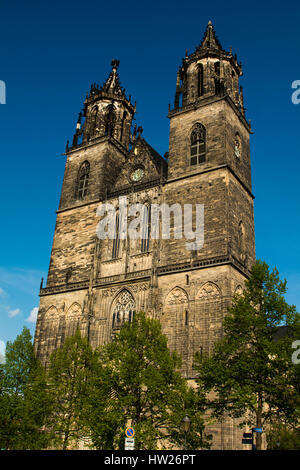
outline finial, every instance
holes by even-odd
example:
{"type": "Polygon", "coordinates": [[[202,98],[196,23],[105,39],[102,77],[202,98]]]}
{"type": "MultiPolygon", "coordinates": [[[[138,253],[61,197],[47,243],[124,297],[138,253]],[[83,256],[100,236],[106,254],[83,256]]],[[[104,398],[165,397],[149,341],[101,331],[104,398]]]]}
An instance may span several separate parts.
{"type": "Polygon", "coordinates": [[[81,111],[78,116],[78,118],[76,126],[76,130],[80,130],[81,126],[81,122],[82,114],[81,111]]]}
{"type": "Polygon", "coordinates": [[[188,50],[186,48],[185,55],[186,59],[188,56],[188,50]]]}
{"type": "Polygon", "coordinates": [[[213,26],[211,20],[209,20],[208,24],[209,28],[211,26],[213,26]]]}
{"type": "Polygon", "coordinates": [[[117,69],[119,65],[120,61],[116,59],[112,59],[112,60],[111,64],[113,69],[117,69]]]}
{"type": "Polygon", "coordinates": [[[137,129],[137,131],[139,135],[140,137],[143,132],[143,130],[142,126],[139,126],[137,129]]]}
{"type": "Polygon", "coordinates": [[[69,140],[67,140],[66,146],[66,150],[64,151],[68,152],[69,150],[69,140]]]}

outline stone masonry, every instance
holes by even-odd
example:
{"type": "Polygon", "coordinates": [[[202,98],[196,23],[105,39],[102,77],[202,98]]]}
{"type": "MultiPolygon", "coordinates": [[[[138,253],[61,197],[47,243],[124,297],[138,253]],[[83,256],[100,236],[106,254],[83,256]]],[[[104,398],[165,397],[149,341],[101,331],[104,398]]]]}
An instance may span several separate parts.
{"type": "MultiPolygon", "coordinates": [[[[66,337],[74,334],[78,326],[94,348],[112,340],[123,321],[130,321],[135,311],[141,310],[160,320],[170,348],[179,352],[183,359],[182,374],[191,381],[194,376],[192,361],[196,351],[211,352],[214,344],[222,335],[222,322],[234,294],[241,291],[255,257],[254,224],[249,141],[251,129],[245,115],[243,92],[239,84],[239,78],[242,74],[241,65],[232,53],[223,50],[210,21],[202,41],[193,53],[184,58],[177,74],[174,108],[169,107],[170,129],[169,152],[164,156],[159,155],[142,136],[142,128],[133,127],[132,122],[136,109],[120,84],[117,59],[112,61],[112,71],[102,87],[93,84],[79,116],[72,144],[66,147],[66,164],[46,286],[41,285],[39,310],[35,338],[35,349],[42,362],[47,365],[51,352],[62,345],[66,337]],[[150,204],[204,204],[204,246],[198,250],[187,250],[185,238],[174,239],[174,218],[170,230],[170,239],[152,239],[147,229],[152,224],[149,215],[146,223],[146,241],[115,238],[100,240],[95,233],[100,219],[96,212],[101,203],[110,203],[118,212],[119,196],[126,196],[128,205],[135,203],[150,204]]],[[[215,449],[241,449],[241,431],[231,419],[212,426],[215,449]]]]}

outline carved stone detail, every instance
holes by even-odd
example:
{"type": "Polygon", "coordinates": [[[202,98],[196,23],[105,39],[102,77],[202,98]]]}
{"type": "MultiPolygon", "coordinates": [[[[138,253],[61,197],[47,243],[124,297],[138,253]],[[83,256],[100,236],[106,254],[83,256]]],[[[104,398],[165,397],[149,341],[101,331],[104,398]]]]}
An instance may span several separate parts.
{"type": "Polygon", "coordinates": [[[197,298],[201,300],[209,300],[222,297],[219,289],[216,284],[215,284],[211,282],[206,282],[200,289],[197,294],[197,298]]]}
{"type": "Polygon", "coordinates": [[[167,305],[178,304],[186,303],[188,302],[188,298],[187,294],[183,289],[179,287],[176,287],[170,291],[166,299],[166,303],[167,305]]]}

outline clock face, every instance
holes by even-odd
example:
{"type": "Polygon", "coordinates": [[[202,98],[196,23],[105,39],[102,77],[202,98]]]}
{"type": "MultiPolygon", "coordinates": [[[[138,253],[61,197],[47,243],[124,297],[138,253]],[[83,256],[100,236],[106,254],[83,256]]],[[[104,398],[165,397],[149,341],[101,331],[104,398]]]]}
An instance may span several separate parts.
{"type": "Polygon", "coordinates": [[[143,178],[144,174],[144,170],[141,168],[137,168],[131,173],[131,177],[130,175],[132,181],[137,182],[141,180],[143,178]]]}

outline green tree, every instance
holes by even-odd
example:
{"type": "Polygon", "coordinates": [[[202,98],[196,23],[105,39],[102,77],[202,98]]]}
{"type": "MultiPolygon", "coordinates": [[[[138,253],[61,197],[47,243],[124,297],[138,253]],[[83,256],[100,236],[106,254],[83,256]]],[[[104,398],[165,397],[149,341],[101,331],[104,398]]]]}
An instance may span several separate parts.
{"type": "Polygon", "coordinates": [[[1,448],[12,449],[37,449],[46,447],[49,441],[49,435],[43,428],[50,404],[48,396],[44,371],[35,356],[30,332],[28,328],[24,327],[22,332],[13,343],[8,342],[6,348],[6,359],[5,364],[1,365],[0,374],[0,444],[1,448]]]}
{"type": "Polygon", "coordinates": [[[268,450],[300,450],[300,430],[299,426],[295,427],[288,426],[282,423],[276,423],[271,426],[267,433],[267,446],[268,450]]]}
{"type": "Polygon", "coordinates": [[[132,323],[125,323],[112,342],[108,344],[101,350],[99,372],[93,384],[93,389],[89,394],[89,419],[92,440],[95,446],[100,449],[119,449],[124,447],[125,429],[128,424],[132,425],[136,431],[135,440],[135,449],[156,449],[159,440],[162,446],[182,446],[184,442],[184,437],[179,425],[183,417],[188,411],[195,419],[195,424],[188,436],[188,443],[192,444],[194,448],[202,448],[210,446],[208,440],[204,434],[204,425],[199,397],[187,384],[180,374],[180,357],[175,353],[170,353],[167,346],[167,340],[161,331],[160,321],[148,317],[142,312],[135,315],[132,323]]]}
{"type": "MultiPolygon", "coordinates": [[[[295,423],[299,418],[299,409],[296,405],[299,397],[299,390],[296,385],[299,366],[292,363],[292,343],[294,339],[300,339],[299,316],[294,306],[288,305],[284,297],[286,290],[286,281],[281,281],[277,270],[270,271],[268,265],[264,262],[258,260],[252,268],[250,277],[246,282],[243,294],[235,297],[228,314],[224,320],[224,336],[215,346],[213,354],[209,357],[196,357],[195,366],[199,373],[198,384],[209,395],[209,404],[215,416],[221,418],[225,413],[242,420],[242,425],[247,424],[251,427],[265,427],[274,420],[295,423]],[[213,391],[214,395],[208,393],[213,391]]],[[[262,443],[261,435],[257,433],[256,440],[257,450],[261,449],[262,443]]]]}
{"type": "Polygon", "coordinates": [[[78,329],[73,337],[68,337],[62,347],[52,353],[50,360],[50,365],[47,379],[52,401],[52,411],[47,423],[47,426],[55,437],[55,445],[63,450],[71,447],[75,448],[82,442],[89,440],[89,431],[83,418],[83,411],[84,403],[87,403],[86,396],[89,383],[93,374],[93,370],[96,370],[97,353],[93,352],[86,338],[82,338],[78,329]]]}

